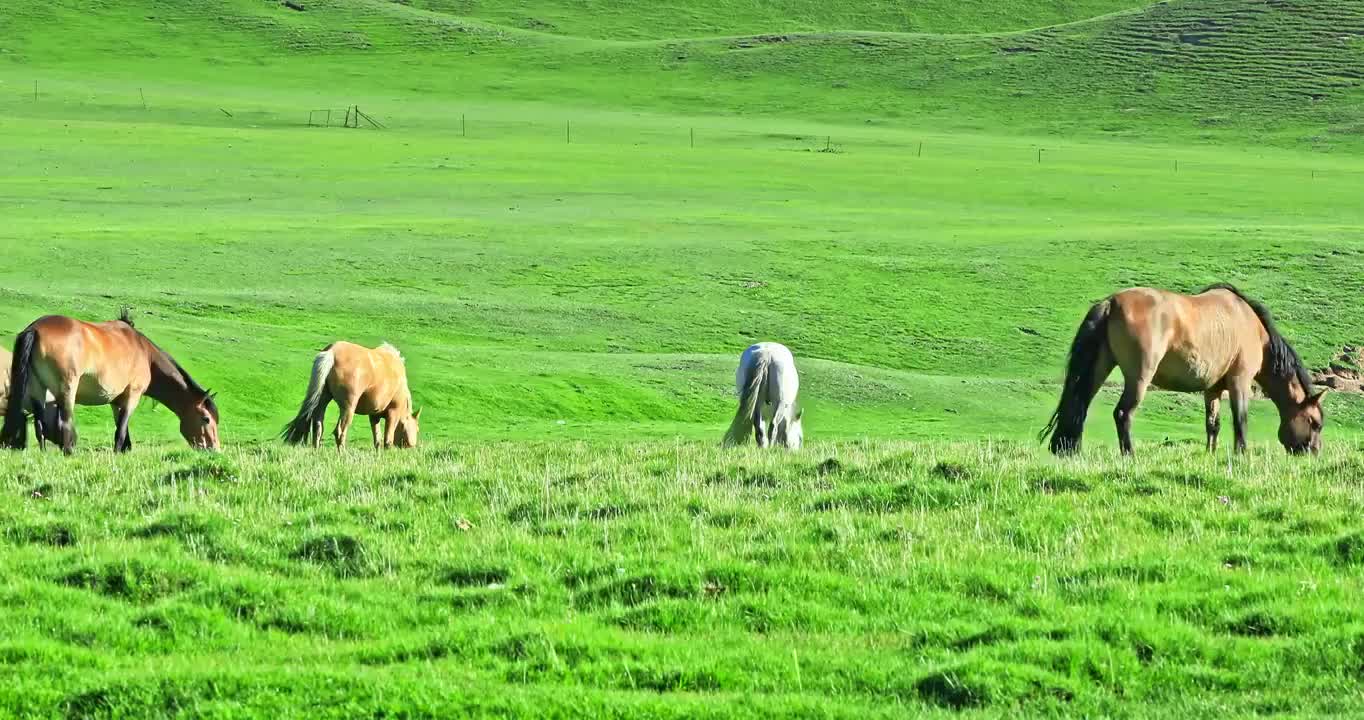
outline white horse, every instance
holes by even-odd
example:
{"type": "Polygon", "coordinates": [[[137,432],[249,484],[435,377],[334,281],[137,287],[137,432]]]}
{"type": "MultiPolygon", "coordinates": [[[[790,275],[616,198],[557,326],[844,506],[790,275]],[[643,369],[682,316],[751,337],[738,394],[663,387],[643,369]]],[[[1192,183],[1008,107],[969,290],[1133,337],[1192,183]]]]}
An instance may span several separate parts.
{"type": "Polygon", "coordinates": [[[762,342],[749,347],[741,356],[736,378],[739,401],[738,409],[724,440],[726,446],[740,445],[748,441],[751,427],[759,447],[766,447],[778,442],[790,449],[799,449],[803,440],[802,419],[804,411],[796,406],[799,381],[793,357],[789,349],[778,343],[762,342]]]}

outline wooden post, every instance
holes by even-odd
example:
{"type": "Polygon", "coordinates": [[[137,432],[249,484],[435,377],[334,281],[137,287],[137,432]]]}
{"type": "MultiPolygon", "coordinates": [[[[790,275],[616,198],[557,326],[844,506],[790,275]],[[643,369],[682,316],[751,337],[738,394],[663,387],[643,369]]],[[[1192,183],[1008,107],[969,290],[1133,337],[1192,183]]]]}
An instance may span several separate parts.
{"type": "Polygon", "coordinates": [[[694,149],[695,145],[695,133],[694,128],[690,128],[690,147],[694,149]]]}
{"type": "Polygon", "coordinates": [[[37,103],[38,101],[38,81],[34,80],[34,102],[37,103]]]}
{"type": "Polygon", "coordinates": [[[1037,163],[1040,165],[1042,162],[1043,149],[1039,147],[1037,157],[1037,163]]]}
{"type": "Polygon", "coordinates": [[[917,158],[918,157],[922,158],[923,143],[921,140],[918,144],[917,158]]]}
{"type": "Polygon", "coordinates": [[[143,110],[147,110],[147,105],[143,88],[139,88],[139,93],[141,98],[143,110]]]}
{"type": "Polygon", "coordinates": [[[566,121],[566,144],[571,144],[571,121],[566,121]]]}
{"type": "Polygon", "coordinates": [[[465,118],[465,114],[463,112],[461,115],[461,137],[467,137],[465,118]]]}

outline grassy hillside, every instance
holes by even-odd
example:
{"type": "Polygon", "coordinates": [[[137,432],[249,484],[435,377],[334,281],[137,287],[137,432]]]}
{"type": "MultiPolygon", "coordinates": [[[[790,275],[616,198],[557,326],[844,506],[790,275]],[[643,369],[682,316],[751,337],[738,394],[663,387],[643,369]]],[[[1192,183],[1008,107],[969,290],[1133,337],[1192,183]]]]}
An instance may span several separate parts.
{"type": "Polygon", "coordinates": [[[623,445],[484,446],[385,456],[230,450],[218,458],[144,451],[129,459],[30,457],[0,476],[3,590],[0,707],[32,717],[444,717],[457,716],[774,717],[1033,716],[1348,715],[1359,702],[1361,561],[1359,457],[1336,451],[1309,465],[1266,452],[1234,467],[1176,449],[1137,462],[1038,463],[1031,448],[975,445],[818,445],[802,455],[725,453],[684,443],[623,445]]]}
{"type": "MultiPolygon", "coordinates": [[[[611,16],[667,38],[628,42],[553,35],[494,23],[548,5],[480,4],[469,8],[473,18],[378,0],[308,0],[302,13],[266,0],[162,4],[18,0],[0,14],[0,62],[5,62],[7,105],[19,106],[34,80],[78,79],[81,94],[99,90],[88,71],[132,85],[178,80],[244,92],[288,88],[299,94],[325,87],[338,94],[378,93],[391,103],[430,98],[492,99],[697,114],[777,114],[840,122],[882,121],[942,130],[997,131],[1296,145],[1319,150],[1360,148],[1361,81],[1364,77],[1364,7],[1344,0],[1178,0],[1062,26],[993,35],[875,33],[879,3],[838,3],[853,17],[825,16],[803,34],[784,24],[760,28],[751,13],[802,17],[792,6],[715,2],[713,33],[735,37],[688,39],[694,33],[680,20],[656,19],[638,3],[592,5],[589,11],[559,5],[558,12],[615,37],[611,16]]],[[[1010,9],[1043,21],[1050,9],[1088,6],[1021,3],[950,3],[970,19],[982,19],[981,7],[1010,9]]],[[[963,19],[932,29],[953,32],[980,28],[963,19]]],[[[940,4],[915,5],[933,16],[940,4]]]]}
{"type": "MultiPolygon", "coordinates": [[[[16,118],[0,142],[15,171],[3,182],[5,196],[25,199],[8,212],[1,317],[14,330],[45,311],[111,318],[124,302],[142,312],[140,327],[168,348],[206,385],[222,391],[225,429],[234,440],[266,439],[295,411],[315,350],[338,338],[397,344],[410,358],[414,386],[434,438],[714,434],[730,411],[731,378],[738,351],[757,339],[780,339],[801,357],[814,436],[1027,437],[1050,414],[1068,341],[1091,301],[1136,283],[1192,289],[1217,281],[1236,282],[1267,302],[1310,363],[1321,366],[1364,334],[1357,311],[1357,259],[1362,253],[1359,164],[1296,155],[1060,144],[1038,149],[1008,138],[929,136],[919,158],[916,136],[878,129],[842,130],[839,153],[823,153],[822,130],[781,124],[718,122],[702,127],[695,150],[680,127],[668,139],[656,117],[579,115],[576,141],[565,145],[561,127],[520,126],[515,108],[474,113],[475,138],[433,128],[382,131],[270,127],[173,125],[174,113],[134,110],[125,122],[16,118]]],[[[1198,397],[1157,395],[1137,428],[1147,438],[1201,435],[1198,397]]],[[[1343,397],[1332,402],[1334,433],[1359,424],[1361,405],[1343,397]]],[[[174,430],[168,413],[152,411],[138,417],[144,433],[174,430]]],[[[1097,438],[1112,442],[1106,409],[1096,413],[1097,438]]],[[[1274,422],[1262,414],[1255,429],[1269,436],[1274,422]]],[[[108,414],[99,408],[86,416],[105,428],[108,414]]]]}

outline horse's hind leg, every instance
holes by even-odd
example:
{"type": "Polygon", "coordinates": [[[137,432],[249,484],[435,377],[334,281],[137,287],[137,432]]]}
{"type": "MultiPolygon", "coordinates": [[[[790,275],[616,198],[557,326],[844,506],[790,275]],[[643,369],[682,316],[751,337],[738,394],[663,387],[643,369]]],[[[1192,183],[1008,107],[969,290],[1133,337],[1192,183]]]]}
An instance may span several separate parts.
{"type": "Polygon", "coordinates": [[[310,420],[310,433],[312,446],[316,449],[320,447],[324,433],[325,418],[328,406],[332,401],[332,397],[329,391],[324,387],[318,403],[317,408],[313,416],[310,420]]]}
{"type": "Polygon", "coordinates": [[[335,438],[338,450],[344,449],[349,428],[353,421],[354,414],[358,399],[348,398],[338,398],[338,404],[340,408],[340,415],[335,430],[335,438]]]}
{"type": "Polygon", "coordinates": [[[1220,430],[1220,404],[1222,389],[1219,387],[1205,392],[1205,426],[1208,452],[1216,452],[1220,430]]]}
{"type": "Polygon", "coordinates": [[[1121,453],[1130,456],[1133,452],[1133,445],[1131,437],[1131,425],[1133,416],[1143,400],[1158,365],[1158,361],[1150,356],[1142,357],[1140,364],[1130,372],[1124,366],[1124,390],[1114,411],[1114,417],[1121,453]]]}

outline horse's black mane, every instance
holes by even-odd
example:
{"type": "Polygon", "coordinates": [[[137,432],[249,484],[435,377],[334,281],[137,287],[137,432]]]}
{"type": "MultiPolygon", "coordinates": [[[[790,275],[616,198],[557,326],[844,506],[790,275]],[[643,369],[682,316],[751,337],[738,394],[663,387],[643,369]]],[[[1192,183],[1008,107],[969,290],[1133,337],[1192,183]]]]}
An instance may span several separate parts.
{"type": "MultiPolygon", "coordinates": [[[[154,351],[152,361],[163,374],[173,378],[178,377],[190,391],[204,398],[204,406],[216,419],[219,413],[212,393],[199,385],[185,369],[167,352],[161,348],[143,333],[135,331],[150,347],[154,351]]],[[[136,329],[129,309],[125,307],[121,310],[119,320],[136,329]]]]}
{"type": "Polygon", "coordinates": [[[121,308],[118,320],[126,324],[130,327],[136,328],[132,317],[131,308],[126,306],[121,308]]]}
{"type": "Polygon", "coordinates": [[[1221,289],[1233,293],[1250,307],[1260,320],[1269,337],[1268,354],[1270,372],[1279,378],[1287,380],[1296,377],[1304,391],[1310,395],[1313,391],[1311,376],[1297,352],[1278,330],[1269,311],[1262,303],[1248,297],[1232,284],[1218,283],[1204,288],[1200,293],[1221,289]]]}

